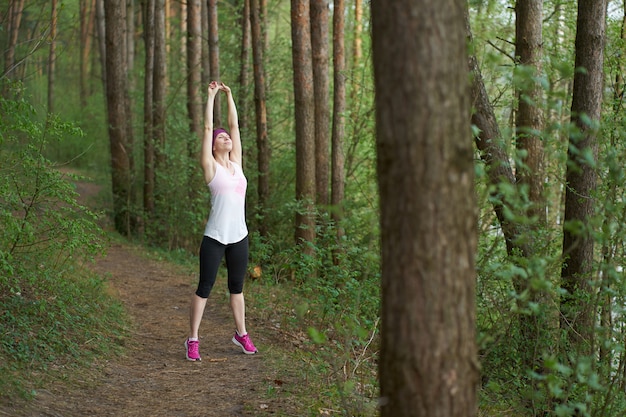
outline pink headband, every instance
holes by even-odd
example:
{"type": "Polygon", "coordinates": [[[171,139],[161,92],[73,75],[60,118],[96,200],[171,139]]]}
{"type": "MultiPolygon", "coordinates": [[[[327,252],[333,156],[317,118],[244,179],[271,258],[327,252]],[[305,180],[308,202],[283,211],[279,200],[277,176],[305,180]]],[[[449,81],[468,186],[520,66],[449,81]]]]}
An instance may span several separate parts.
{"type": "Polygon", "coordinates": [[[213,142],[215,139],[220,133],[224,133],[228,134],[228,132],[224,129],[222,128],[218,128],[213,130],[213,142]]]}

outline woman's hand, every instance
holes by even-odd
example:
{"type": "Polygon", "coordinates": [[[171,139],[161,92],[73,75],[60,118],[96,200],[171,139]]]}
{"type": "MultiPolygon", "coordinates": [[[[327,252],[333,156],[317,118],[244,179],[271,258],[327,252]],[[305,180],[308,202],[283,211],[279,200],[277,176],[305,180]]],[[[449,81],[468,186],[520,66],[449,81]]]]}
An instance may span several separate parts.
{"type": "Polygon", "coordinates": [[[221,82],[219,86],[219,89],[229,94],[231,93],[231,91],[230,87],[229,87],[222,82],[221,82]]]}
{"type": "Polygon", "coordinates": [[[222,89],[220,85],[215,81],[211,81],[208,88],[208,94],[210,98],[216,96],[220,89],[222,89]]]}

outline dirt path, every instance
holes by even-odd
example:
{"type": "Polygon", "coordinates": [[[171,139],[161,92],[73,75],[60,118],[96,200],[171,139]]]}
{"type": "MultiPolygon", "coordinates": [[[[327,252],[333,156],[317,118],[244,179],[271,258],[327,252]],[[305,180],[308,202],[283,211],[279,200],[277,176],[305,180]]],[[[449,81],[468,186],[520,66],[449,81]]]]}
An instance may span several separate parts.
{"type": "Polygon", "coordinates": [[[185,359],[184,341],[188,331],[188,308],[190,296],[195,288],[195,274],[185,273],[180,267],[148,258],[137,248],[125,243],[113,243],[105,257],[97,261],[94,270],[106,278],[111,290],[122,302],[132,319],[131,336],[126,342],[124,356],[105,363],[95,362],[92,372],[81,375],[75,385],[61,384],[38,391],[36,399],[25,409],[16,410],[14,415],[25,416],[75,417],[82,416],[233,416],[284,415],[280,405],[289,406],[278,398],[269,403],[263,398],[264,391],[273,380],[272,371],[264,368],[263,351],[267,344],[266,336],[252,319],[248,318],[248,326],[260,353],[247,356],[231,342],[234,325],[227,298],[225,281],[219,277],[206,309],[201,328],[201,362],[190,362],[185,359]]]}

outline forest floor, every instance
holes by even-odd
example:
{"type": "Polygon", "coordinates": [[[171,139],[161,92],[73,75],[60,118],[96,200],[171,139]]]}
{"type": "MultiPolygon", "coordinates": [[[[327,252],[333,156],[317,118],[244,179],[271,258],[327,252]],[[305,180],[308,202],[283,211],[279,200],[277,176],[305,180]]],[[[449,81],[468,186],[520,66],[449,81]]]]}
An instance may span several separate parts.
{"type": "MultiPolygon", "coordinates": [[[[122,302],[131,320],[130,335],[125,341],[123,354],[95,361],[89,369],[79,370],[66,382],[60,382],[37,391],[35,399],[26,404],[10,408],[0,407],[0,415],[50,417],[107,416],[246,416],[269,415],[293,416],[302,415],[293,400],[284,395],[266,395],[283,389],[290,377],[278,376],[264,355],[276,341],[271,325],[248,315],[248,329],[260,353],[247,355],[230,341],[234,332],[234,324],[225,291],[220,291],[220,277],[207,306],[201,328],[201,362],[186,361],[184,341],[188,333],[188,308],[191,295],[195,288],[196,275],[179,266],[147,256],[140,247],[119,239],[111,243],[105,256],[97,260],[93,267],[94,271],[106,278],[109,290],[122,302]]],[[[96,184],[79,183],[77,187],[82,199],[99,192],[96,184]]]]}

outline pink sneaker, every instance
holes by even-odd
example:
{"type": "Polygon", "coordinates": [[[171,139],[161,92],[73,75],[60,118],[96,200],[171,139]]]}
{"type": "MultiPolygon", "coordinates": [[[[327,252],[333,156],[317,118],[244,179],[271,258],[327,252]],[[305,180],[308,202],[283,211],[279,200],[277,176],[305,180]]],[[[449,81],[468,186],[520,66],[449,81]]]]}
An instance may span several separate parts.
{"type": "Polygon", "coordinates": [[[199,352],[199,341],[191,341],[187,338],[185,342],[186,352],[186,356],[187,360],[194,361],[201,361],[201,358],[199,352]]]}
{"type": "Polygon", "coordinates": [[[257,353],[257,349],[252,342],[248,334],[243,336],[239,336],[238,332],[235,333],[231,341],[236,345],[242,348],[244,354],[253,354],[257,353]]]}

